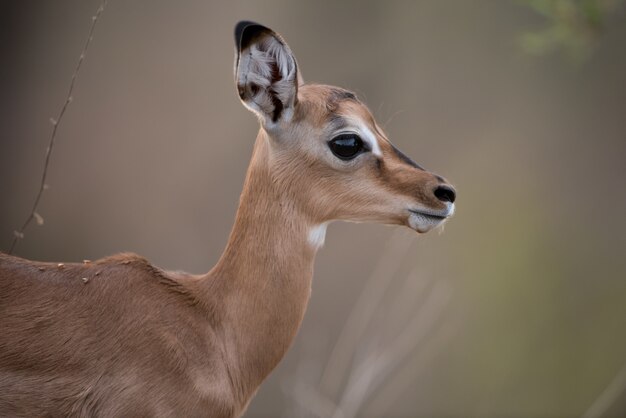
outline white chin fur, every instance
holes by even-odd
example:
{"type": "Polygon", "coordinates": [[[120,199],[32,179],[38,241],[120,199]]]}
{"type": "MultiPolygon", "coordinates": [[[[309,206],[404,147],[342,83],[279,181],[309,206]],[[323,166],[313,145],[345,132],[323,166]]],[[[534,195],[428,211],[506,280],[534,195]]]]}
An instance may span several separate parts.
{"type": "Polygon", "coordinates": [[[436,215],[440,217],[429,216],[429,211],[425,211],[422,213],[411,212],[408,221],[410,227],[418,232],[423,233],[427,232],[436,227],[444,223],[448,218],[454,214],[455,206],[453,203],[448,203],[447,211],[439,212],[432,212],[433,215],[436,215]],[[441,218],[442,215],[446,218],[441,218]]]}
{"type": "Polygon", "coordinates": [[[445,219],[435,218],[426,215],[411,213],[408,222],[410,227],[418,232],[423,233],[427,232],[441,224],[445,221],[445,219]]]}

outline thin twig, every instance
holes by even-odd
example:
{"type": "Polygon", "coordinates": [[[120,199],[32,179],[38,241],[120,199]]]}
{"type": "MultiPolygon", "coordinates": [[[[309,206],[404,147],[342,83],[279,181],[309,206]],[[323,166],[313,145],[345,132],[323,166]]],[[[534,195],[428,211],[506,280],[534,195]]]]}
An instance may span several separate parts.
{"type": "Polygon", "coordinates": [[[394,375],[367,400],[367,411],[370,416],[379,417],[385,416],[400,396],[401,396],[415,384],[416,377],[427,367],[432,364],[432,361],[442,352],[442,348],[448,343],[450,339],[457,331],[457,325],[449,321],[441,324],[440,328],[433,332],[431,336],[423,341],[413,357],[404,365],[396,371],[394,375]]]}
{"type": "Polygon", "coordinates": [[[605,416],[607,412],[619,398],[623,394],[626,389],[626,364],[625,364],[606,388],[596,399],[589,409],[584,414],[581,418],[599,418],[605,416]]]}
{"type": "Polygon", "coordinates": [[[87,39],[81,53],[70,83],[69,89],[64,103],[56,119],[52,118],[50,120],[53,126],[46,153],[45,161],[39,189],[30,213],[19,230],[14,231],[14,237],[8,253],[11,255],[19,239],[24,239],[24,232],[34,219],[39,225],[43,225],[43,217],[36,212],[43,193],[47,188],[46,182],[50,158],[55,141],[57,130],[69,104],[72,102],[72,95],[75,83],[89,46],[93,38],[92,38],[97,22],[107,3],[107,0],[102,0],[94,16],[92,16],[92,22],[87,39]]]}
{"type": "Polygon", "coordinates": [[[427,336],[437,330],[441,325],[442,316],[449,299],[449,290],[444,283],[437,282],[417,314],[411,318],[410,322],[406,326],[392,341],[387,341],[385,346],[380,351],[372,353],[368,358],[353,368],[348,383],[340,401],[338,410],[342,417],[351,418],[356,416],[366,400],[400,367],[411,354],[415,353],[427,336]]]}
{"type": "Polygon", "coordinates": [[[368,279],[359,297],[354,305],[331,353],[321,378],[320,384],[327,396],[335,396],[339,393],[342,381],[356,347],[366,330],[385,292],[391,284],[396,270],[410,249],[410,244],[407,244],[405,239],[400,239],[404,235],[397,231],[384,252],[378,260],[376,267],[368,279]]]}
{"type": "MultiPolygon", "coordinates": [[[[289,393],[293,398],[305,411],[310,413],[317,417],[333,417],[344,418],[334,401],[320,392],[316,386],[307,384],[300,380],[294,383],[289,389],[289,393]]],[[[303,413],[298,414],[303,416],[303,413]]]]}
{"type": "MultiPolygon", "coordinates": [[[[392,241],[379,260],[378,265],[352,309],[347,322],[327,362],[322,379],[318,385],[306,384],[305,379],[312,371],[296,372],[295,381],[289,383],[289,393],[297,404],[303,416],[310,414],[317,417],[352,418],[359,415],[371,398],[378,397],[378,408],[386,408],[401,391],[397,387],[405,387],[415,376],[420,369],[412,365],[419,359],[420,368],[424,368],[423,359],[433,355],[433,341],[439,341],[434,347],[440,347],[442,330],[450,325],[443,318],[450,295],[449,284],[440,280],[418,280],[420,274],[413,270],[403,281],[399,289],[395,283],[399,277],[392,267],[397,269],[405,255],[400,251],[411,247],[399,239],[392,241]],[[392,304],[383,308],[383,296],[393,289],[392,304]],[[397,388],[391,394],[385,388],[391,385],[397,388]],[[398,386],[395,379],[399,379],[404,383],[398,386]],[[374,320],[377,316],[382,320],[375,324],[374,320]],[[423,354],[426,347],[429,355],[423,354]],[[386,270],[386,275],[379,274],[386,270]]],[[[385,416],[382,412],[373,416],[385,416]]],[[[319,365],[310,365],[319,370],[319,365]]],[[[303,370],[302,363],[297,370],[303,370]]]]}

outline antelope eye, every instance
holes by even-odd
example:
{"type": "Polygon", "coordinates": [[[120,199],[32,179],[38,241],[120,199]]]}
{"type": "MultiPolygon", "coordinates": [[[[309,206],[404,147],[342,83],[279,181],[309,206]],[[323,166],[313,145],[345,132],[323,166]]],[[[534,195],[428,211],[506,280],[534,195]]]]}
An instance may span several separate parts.
{"type": "Polygon", "coordinates": [[[343,160],[349,160],[354,158],[365,150],[363,142],[359,136],[355,134],[350,133],[339,135],[331,140],[328,144],[333,154],[337,157],[343,160]]]}

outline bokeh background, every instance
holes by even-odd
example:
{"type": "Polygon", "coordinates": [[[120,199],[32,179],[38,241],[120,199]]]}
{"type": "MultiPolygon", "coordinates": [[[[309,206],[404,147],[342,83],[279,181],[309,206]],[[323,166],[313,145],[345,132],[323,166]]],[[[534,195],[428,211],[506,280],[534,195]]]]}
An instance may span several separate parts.
{"type": "MultiPolygon", "coordinates": [[[[47,189],[38,208],[45,224],[30,226],[14,253],[28,258],[56,261],[94,259],[121,251],[138,252],[163,268],[205,272],[216,262],[229,234],[258,124],[239,102],[233,84],[233,25],[240,19],[258,20],[283,34],[297,56],[305,79],[351,88],[366,102],[397,146],[421,164],[449,179],[458,189],[457,213],[442,232],[418,236],[407,230],[376,225],[333,224],[317,259],[312,298],[301,331],[285,359],[263,385],[245,416],[563,417],[626,417],[626,15],[623,2],[595,0],[497,1],[493,0],[397,1],[110,1],[100,18],[52,152],[47,189]]],[[[29,212],[40,181],[45,151],[52,127],[48,118],[57,117],[98,4],[97,0],[30,1],[0,1],[0,249],[7,252],[14,234],[29,212]]]]}

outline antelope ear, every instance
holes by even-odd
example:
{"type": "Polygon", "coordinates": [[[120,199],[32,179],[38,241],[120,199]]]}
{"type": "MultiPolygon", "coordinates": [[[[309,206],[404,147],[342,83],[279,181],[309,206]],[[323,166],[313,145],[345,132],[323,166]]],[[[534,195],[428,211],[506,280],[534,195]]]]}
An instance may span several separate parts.
{"type": "Polygon", "coordinates": [[[264,126],[271,126],[282,120],[288,121],[293,116],[293,109],[296,104],[299,79],[296,60],[286,42],[276,33],[270,29],[254,22],[242,21],[235,26],[236,55],[235,60],[235,79],[239,95],[244,105],[258,116],[264,126]]]}

